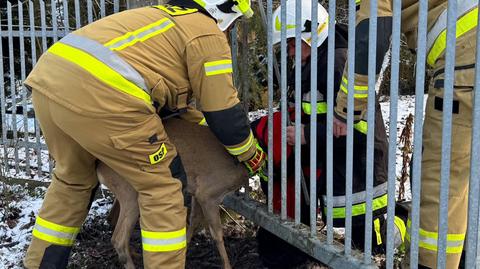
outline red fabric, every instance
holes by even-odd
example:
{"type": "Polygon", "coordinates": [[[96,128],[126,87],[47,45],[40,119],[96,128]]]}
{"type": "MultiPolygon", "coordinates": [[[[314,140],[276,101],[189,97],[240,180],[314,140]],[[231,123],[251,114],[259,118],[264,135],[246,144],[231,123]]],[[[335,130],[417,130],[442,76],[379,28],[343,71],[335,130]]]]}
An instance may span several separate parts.
{"type": "MultiPolygon", "coordinates": [[[[281,113],[276,111],[273,115],[273,164],[275,169],[279,169],[281,162],[281,113]]],[[[268,145],[268,116],[263,116],[259,121],[259,123],[255,129],[257,139],[259,139],[264,145],[268,145]]],[[[289,158],[293,151],[293,147],[288,145],[287,146],[287,158],[289,158]]],[[[291,114],[295,114],[292,111],[291,114]]]]}
{"type": "MultiPolygon", "coordinates": [[[[295,181],[294,176],[287,178],[287,215],[288,217],[293,219],[295,216],[295,181]]],[[[273,186],[273,206],[274,212],[279,213],[281,210],[281,181],[279,180],[275,180],[273,186]]],[[[304,201],[299,201],[302,202],[304,201]]]]}

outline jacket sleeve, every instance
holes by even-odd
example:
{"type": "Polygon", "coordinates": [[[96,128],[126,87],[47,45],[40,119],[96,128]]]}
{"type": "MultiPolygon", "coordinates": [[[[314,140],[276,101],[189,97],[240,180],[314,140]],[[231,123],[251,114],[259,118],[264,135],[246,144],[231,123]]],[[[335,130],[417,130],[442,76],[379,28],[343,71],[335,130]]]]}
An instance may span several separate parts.
{"type": "MultiPolygon", "coordinates": [[[[355,33],[355,65],[354,90],[354,120],[358,121],[365,118],[367,105],[368,89],[368,56],[370,6],[370,1],[366,0],[362,0],[358,9],[356,16],[357,23],[355,33]]],[[[392,24],[392,1],[389,0],[385,1],[378,1],[377,35],[376,66],[376,75],[380,72],[384,56],[389,47],[392,24]]],[[[335,116],[339,119],[345,121],[347,116],[348,76],[347,63],[341,79],[340,89],[338,92],[336,100],[336,106],[334,110],[335,116]]]]}
{"type": "Polygon", "coordinates": [[[244,161],[250,159],[256,151],[256,142],[250,129],[249,121],[245,112],[243,109],[237,96],[237,91],[233,85],[231,53],[226,37],[221,33],[217,35],[207,35],[199,37],[189,42],[186,47],[186,64],[193,93],[199,102],[199,106],[211,130],[226,148],[229,153],[236,157],[240,161],[244,161]]]}

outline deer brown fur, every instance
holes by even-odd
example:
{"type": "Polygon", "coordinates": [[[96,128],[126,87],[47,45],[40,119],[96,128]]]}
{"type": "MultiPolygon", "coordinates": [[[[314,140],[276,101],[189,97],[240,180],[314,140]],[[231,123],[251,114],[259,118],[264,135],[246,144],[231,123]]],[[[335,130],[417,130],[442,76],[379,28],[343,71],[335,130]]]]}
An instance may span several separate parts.
{"type": "MultiPolygon", "coordinates": [[[[164,126],[169,138],[175,145],[181,157],[188,179],[187,190],[192,196],[192,200],[187,233],[187,243],[191,239],[195,231],[204,219],[215,242],[222,260],[224,268],[230,269],[231,265],[224,245],[222,225],[219,210],[219,206],[225,195],[248,183],[248,175],[244,166],[236,163],[213,134],[208,127],[203,126],[174,118],[164,120],[164,126]]],[[[111,241],[119,256],[119,260],[129,269],[135,268],[131,255],[129,245],[130,236],[139,216],[139,210],[137,200],[137,193],[130,184],[114,171],[101,162],[96,169],[100,182],[108,187],[114,194],[120,206],[114,232],[111,241]]]]}

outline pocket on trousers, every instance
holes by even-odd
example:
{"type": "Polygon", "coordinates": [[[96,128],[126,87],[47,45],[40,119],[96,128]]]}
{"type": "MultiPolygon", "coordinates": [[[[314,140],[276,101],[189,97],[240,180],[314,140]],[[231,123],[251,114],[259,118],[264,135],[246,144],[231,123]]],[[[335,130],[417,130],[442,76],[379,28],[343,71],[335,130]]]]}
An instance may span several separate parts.
{"type": "Polygon", "coordinates": [[[124,152],[126,156],[137,163],[139,167],[142,171],[158,171],[162,166],[168,169],[168,165],[176,154],[172,144],[169,141],[160,119],[155,115],[150,118],[139,126],[128,130],[120,134],[117,134],[110,137],[115,148],[124,152]],[[165,166],[161,164],[167,164],[165,166]]]}

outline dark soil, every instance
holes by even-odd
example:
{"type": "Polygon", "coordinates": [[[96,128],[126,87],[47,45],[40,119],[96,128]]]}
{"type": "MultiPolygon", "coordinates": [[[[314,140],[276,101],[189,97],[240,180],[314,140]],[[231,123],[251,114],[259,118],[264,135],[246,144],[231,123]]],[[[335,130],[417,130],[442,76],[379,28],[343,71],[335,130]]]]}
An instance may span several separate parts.
{"type": "MultiPolygon", "coordinates": [[[[110,241],[112,233],[112,229],[109,223],[103,218],[97,218],[85,224],[80,234],[79,234],[70,259],[68,268],[123,268],[118,260],[117,255],[110,241]]],[[[255,232],[257,228],[250,224],[241,224],[247,227],[247,231],[240,232],[239,226],[232,222],[227,224],[224,229],[225,235],[225,243],[232,267],[236,269],[240,269],[265,268],[260,259],[257,248],[257,243],[255,239],[255,232]]],[[[187,252],[186,268],[205,269],[222,269],[222,262],[217,250],[215,243],[208,232],[202,231],[193,237],[187,252]]],[[[140,229],[137,224],[131,240],[131,246],[134,253],[133,258],[137,268],[143,268],[141,252],[141,246],[140,229]]],[[[311,261],[299,268],[311,268],[311,261]]]]}

